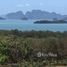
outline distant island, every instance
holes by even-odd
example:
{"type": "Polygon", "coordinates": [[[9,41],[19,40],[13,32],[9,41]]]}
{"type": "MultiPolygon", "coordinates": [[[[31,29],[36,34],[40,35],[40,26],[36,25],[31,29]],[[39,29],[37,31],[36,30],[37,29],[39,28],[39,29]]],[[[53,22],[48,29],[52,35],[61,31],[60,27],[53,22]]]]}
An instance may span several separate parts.
{"type": "Polygon", "coordinates": [[[22,18],[21,20],[28,20],[28,18],[24,17],[26,18],[22,18]]]}
{"type": "Polygon", "coordinates": [[[27,19],[32,20],[38,20],[36,19],[40,20],[41,19],[50,20],[54,18],[65,20],[67,20],[67,15],[63,15],[55,13],[56,12],[51,12],[39,10],[31,10],[33,11],[28,11],[25,13],[22,12],[24,11],[20,11],[8,13],[4,15],[1,15],[0,17],[8,19],[23,20],[29,20],[27,19]]]}
{"type": "Polygon", "coordinates": [[[39,21],[35,21],[34,24],[41,24],[52,23],[50,24],[54,23],[58,23],[56,24],[61,23],[67,23],[67,21],[65,20],[41,20],[39,21]]]}
{"type": "Polygon", "coordinates": [[[0,17],[0,20],[5,20],[5,18],[0,17]]]}

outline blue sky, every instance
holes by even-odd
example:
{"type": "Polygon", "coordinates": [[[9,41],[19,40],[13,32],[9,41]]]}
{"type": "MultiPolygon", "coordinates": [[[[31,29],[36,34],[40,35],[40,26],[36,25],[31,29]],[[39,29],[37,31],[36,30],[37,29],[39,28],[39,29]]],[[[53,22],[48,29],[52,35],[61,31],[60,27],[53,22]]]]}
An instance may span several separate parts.
{"type": "Polygon", "coordinates": [[[37,9],[35,10],[39,9],[44,10],[50,12],[54,12],[62,14],[66,14],[67,16],[67,0],[0,0],[0,15],[5,14],[11,12],[17,12],[15,11],[22,10],[25,14],[26,11],[30,11],[34,9],[37,9]]]}

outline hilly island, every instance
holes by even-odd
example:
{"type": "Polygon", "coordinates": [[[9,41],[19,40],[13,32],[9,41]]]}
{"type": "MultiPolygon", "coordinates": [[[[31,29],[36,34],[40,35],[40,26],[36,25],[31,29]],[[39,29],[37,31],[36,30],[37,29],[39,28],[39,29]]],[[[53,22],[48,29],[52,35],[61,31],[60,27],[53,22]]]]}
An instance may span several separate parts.
{"type": "Polygon", "coordinates": [[[9,19],[13,19],[26,20],[24,19],[28,20],[26,19],[33,20],[37,20],[35,19],[39,20],[38,19],[50,20],[55,18],[58,19],[62,19],[60,20],[64,19],[62,20],[67,20],[67,15],[63,15],[55,13],[56,12],[51,12],[39,10],[33,10],[31,11],[27,11],[24,15],[23,11],[19,11],[6,14],[1,16],[2,18],[9,19]]]}

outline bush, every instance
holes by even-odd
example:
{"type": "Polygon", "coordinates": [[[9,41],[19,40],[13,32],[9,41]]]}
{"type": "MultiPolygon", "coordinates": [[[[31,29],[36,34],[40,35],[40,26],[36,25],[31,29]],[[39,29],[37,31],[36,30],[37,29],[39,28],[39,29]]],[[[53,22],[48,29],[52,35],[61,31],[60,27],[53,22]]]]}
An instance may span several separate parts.
{"type": "Polygon", "coordinates": [[[0,54],[0,64],[5,64],[3,63],[7,62],[8,58],[7,56],[3,55],[0,54]]]}

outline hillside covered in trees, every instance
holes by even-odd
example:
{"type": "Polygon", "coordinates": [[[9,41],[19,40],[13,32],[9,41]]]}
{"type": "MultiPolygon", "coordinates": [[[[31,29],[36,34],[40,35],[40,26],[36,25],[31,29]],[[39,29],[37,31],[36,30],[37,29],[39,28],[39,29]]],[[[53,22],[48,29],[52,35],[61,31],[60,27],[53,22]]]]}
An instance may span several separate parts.
{"type": "Polygon", "coordinates": [[[29,62],[31,64],[36,65],[36,67],[39,67],[41,65],[41,67],[45,65],[52,65],[50,64],[54,65],[58,64],[59,65],[67,65],[67,32],[60,32],[44,31],[24,31],[24,32],[16,30],[10,30],[12,31],[4,30],[0,30],[0,64],[8,64],[17,63],[21,63],[26,62],[25,64],[29,62]],[[37,66],[38,64],[39,66],[37,66]]]}

